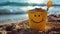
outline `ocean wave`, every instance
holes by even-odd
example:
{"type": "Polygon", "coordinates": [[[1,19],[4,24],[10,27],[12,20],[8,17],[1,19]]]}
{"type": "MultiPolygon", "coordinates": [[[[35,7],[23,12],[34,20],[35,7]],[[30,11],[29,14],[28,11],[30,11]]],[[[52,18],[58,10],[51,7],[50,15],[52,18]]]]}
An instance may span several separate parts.
{"type": "MultiPolygon", "coordinates": [[[[14,6],[46,6],[46,4],[42,4],[30,3],[23,3],[19,2],[21,3],[17,2],[2,2],[1,4],[0,2],[0,6],[8,6],[6,5],[14,6]]],[[[60,4],[54,4],[51,6],[60,6],[60,4]]]]}

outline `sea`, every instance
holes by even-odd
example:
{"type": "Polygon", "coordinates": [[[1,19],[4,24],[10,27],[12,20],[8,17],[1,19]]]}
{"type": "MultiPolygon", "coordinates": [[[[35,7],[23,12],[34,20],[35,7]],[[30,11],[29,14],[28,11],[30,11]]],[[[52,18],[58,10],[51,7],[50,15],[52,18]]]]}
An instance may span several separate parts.
{"type": "MultiPolygon", "coordinates": [[[[23,20],[24,21],[24,20],[28,20],[30,18],[28,17],[28,10],[30,10],[35,8],[42,8],[42,9],[45,9],[46,11],[47,7],[46,6],[2,6],[0,7],[0,11],[1,9],[9,9],[10,10],[10,12],[17,12],[18,11],[19,12],[19,11],[22,12],[23,14],[4,14],[4,15],[0,15],[0,23],[4,24],[3,23],[6,23],[6,22],[21,21],[23,20]],[[23,12],[27,12],[27,13],[23,13],[23,12]],[[22,12],[22,11],[24,11],[22,12]]],[[[60,14],[60,6],[53,6],[49,8],[49,10],[47,11],[49,16],[51,14],[59,15],[60,14]]]]}

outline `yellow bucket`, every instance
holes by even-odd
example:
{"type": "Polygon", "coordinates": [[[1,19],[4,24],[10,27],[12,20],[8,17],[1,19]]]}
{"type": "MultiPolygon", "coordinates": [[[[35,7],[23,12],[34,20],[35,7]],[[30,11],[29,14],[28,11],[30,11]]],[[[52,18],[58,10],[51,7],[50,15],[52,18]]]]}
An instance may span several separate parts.
{"type": "Polygon", "coordinates": [[[29,25],[31,29],[43,31],[45,30],[45,28],[47,20],[47,13],[44,9],[38,8],[37,9],[31,10],[28,11],[29,21],[29,25]]]}

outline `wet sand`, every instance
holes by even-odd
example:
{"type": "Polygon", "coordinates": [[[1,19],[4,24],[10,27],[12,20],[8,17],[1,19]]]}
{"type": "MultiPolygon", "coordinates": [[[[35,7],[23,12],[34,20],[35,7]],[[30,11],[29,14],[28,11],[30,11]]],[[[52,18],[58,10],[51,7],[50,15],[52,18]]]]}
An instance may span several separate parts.
{"type": "MultiPolygon", "coordinates": [[[[18,22],[14,22],[14,23],[12,22],[12,23],[9,23],[9,24],[7,23],[8,24],[0,25],[0,27],[1,28],[0,31],[2,31],[5,30],[8,33],[8,31],[11,31],[11,34],[14,31],[16,33],[17,32],[20,33],[20,34],[23,33],[23,34],[37,34],[38,33],[38,34],[43,34],[44,33],[44,34],[48,34],[52,32],[52,33],[60,32],[60,19],[59,20],[60,16],[50,15],[50,16],[48,16],[48,20],[46,25],[48,26],[48,30],[46,30],[45,32],[44,31],[42,32],[41,31],[33,30],[30,29],[29,24],[28,24],[29,22],[28,22],[30,20],[18,21],[18,22]],[[7,30],[6,28],[8,28],[8,31],[7,30]],[[12,28],[13,26],[14,28],[12,28]],[[10,30],[12,28],[12,30],[10,30]],[[12,26],[12,27],[9,26],[12,26]],[[18,30],[16,31],[16,30],[18,30]],[[9,27],[9,28],[8,27],[9,27]],[[19,31],[19,32],[18,32],[19,31]],[[52,31],[53,31],[53,32],[52,31]]],[[[13,34],[14,34],[14,33],[13,34]]]]}

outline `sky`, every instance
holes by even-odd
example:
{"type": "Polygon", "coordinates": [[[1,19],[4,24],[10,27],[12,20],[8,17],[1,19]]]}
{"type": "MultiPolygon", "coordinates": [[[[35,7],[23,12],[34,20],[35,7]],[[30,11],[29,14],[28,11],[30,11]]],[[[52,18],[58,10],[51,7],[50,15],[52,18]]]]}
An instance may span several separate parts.
{"type": "MultiPolygon", "coordinates": [[[[50,0],[0,0],[0,4],[2,2],[8,2],[6,1],[13,2],[21,2],[24,3],[22,2],[33,3],[38,3],[36,4],[44,3],[48,3],[46,2],[50,0]]],[[[52,0],[52,2],[56,4],[60,4],[60,0],[52,0]]]]}

